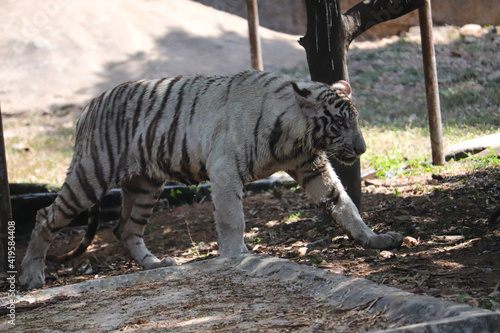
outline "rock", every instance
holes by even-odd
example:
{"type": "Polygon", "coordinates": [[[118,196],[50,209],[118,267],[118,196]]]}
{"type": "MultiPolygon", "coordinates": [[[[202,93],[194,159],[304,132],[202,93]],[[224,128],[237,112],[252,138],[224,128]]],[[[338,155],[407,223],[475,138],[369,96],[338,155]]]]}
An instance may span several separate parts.
{"type": "Polygon", "coordinates": [[[493,272],[492,268],[486,267],[488,268],[484,268],[483,271],[484,274],[492,274],[493,272]]]}
{"type": "Polygon", "coordinates": [[[484,35],[487,31],[480,26],[479,24],[467,24],[463,26],[462,26],[459,31],[461,37],[469,37],[467,36],[474,37],[480,37],[484,35]]]}
{"type": "Polygon", "coordinates": [[[26,143],[17,143],[13,145],[12,144],[12,148],[17,151],[24,152],[30,152],[34,151],[33,147],[26,143]]]}

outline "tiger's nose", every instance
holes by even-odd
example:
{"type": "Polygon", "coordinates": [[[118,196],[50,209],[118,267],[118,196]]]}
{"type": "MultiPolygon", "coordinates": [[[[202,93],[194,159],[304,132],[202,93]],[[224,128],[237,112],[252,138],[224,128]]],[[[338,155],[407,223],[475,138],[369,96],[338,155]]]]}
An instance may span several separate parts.
{"type": "Polygon", "coordinates": [[[354,148],[355,152],[356,155],[359,156],[365,153],[366,151],[366,145],[362,145],[364,146],[356,147],[354,148]]]}
{"type": "Polygon", "coordinates": [[[356,155],[359,156],[366,152],[366,144],[363,137],[362,136],[360,132],[360,137],[356,141],[354,145],[354,150],[356,155]]]}

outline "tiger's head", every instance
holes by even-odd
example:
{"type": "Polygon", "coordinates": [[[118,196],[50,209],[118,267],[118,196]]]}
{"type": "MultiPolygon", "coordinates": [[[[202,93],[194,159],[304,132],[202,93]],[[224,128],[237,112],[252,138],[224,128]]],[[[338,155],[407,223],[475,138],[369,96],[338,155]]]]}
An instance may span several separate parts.
{"type": "Polygon", "coordinates": [[[355,162],[358,157],[366,151],[366,145],[359,126],[357,117],[358,113],[351,100],[351,88],[348,82],[342,80],[335,83],[330,86],[322,83],[301,81],[292,83],[297,101],[304,115],[310,119],[312,126],[307,130],[313,132],[307,134],[311,135],[311,143],[314,148],[325,151],[328,155],[332,155],[340,162],[346,164],[351,164],[355,162]]]}

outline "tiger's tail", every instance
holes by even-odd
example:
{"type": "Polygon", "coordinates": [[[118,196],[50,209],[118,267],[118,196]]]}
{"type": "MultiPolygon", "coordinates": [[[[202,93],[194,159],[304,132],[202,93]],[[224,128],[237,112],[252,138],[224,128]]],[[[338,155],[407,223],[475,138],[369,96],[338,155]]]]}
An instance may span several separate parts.
{"type": "Polygon", "coordinates": [[[65,263],[76,258],[80,256],[85,252],[92,242],[97,232],[98,228],[101,209],[101,204],[99,200],[89,211],[89,216],[87,228],[84,237],[78,246],[74,249],[66,253],[59,255],[47,255],[46,260],[55,263],[65,263]]]}

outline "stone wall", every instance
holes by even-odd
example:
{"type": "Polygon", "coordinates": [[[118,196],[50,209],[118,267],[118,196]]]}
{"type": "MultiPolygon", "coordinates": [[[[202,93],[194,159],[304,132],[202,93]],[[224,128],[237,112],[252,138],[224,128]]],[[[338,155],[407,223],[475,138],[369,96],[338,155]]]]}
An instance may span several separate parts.
{"type": "MultiPolygon", "coordinates": [[[[433,18],[435,26],[447,24],[461,26],[470,23],[474,23],[482,25],[500,25],[500,0],[432,0],[433,18]]],[[[258,0],[260,24],[267,28],[292,34],[304,35],[306,28],[306,17],[305,0],[258,0]]],[[[418,25],[418,13],[415,11],[396,20],[390,21],[376,26],[367,31],[362,37],[367,38],[372,38],[401,33],[407,31],[409,27],[418,25]]],[[[223,10],[242,17],[246,17],[246,0],[193,0],[201,3],[223,10]]],[[[345,11],[361,1],[359,0],[340,0],[342,11],[345,11]]]]}

